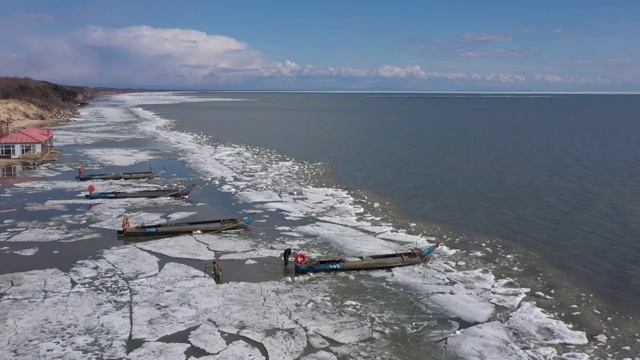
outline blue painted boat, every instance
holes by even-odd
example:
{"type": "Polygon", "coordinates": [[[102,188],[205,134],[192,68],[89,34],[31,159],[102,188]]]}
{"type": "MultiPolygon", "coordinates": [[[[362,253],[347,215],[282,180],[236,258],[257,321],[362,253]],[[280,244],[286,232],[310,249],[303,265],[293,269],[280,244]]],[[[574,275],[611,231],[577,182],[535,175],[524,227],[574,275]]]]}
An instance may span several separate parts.
{"type": "Polygon", "coordinates": [[[428,263],[434,250],[438,247],[440,242],[426,249],[413,249],[415,250],[400,253],[342,258],[338,259],[311,259],[307,260],[303,253],[296,256],[295,269],[296,274],[327,272],[370,270],[388,269],[398,267],[409,266],[424,263],[428,263]]]}
{"type": "Polygon", "coordinates": [[[234,218],[193,222],[175,223],[168,223],[152,225],[143,225],[135,227],[130,227],[128,219],[125,215],[123,219],[123,230],[118,230],[116,234],[120,237],[137,237],[179,235],[196,233],[219,232],[229,230],[236,230],[241,228],[250,224],[253,219],[253,215],[246,215],[239,218],[234,218]]]}
{"type": "Polygon", "coordinates": [[[189,195],[195,185],[192,185],[182,189],[177,188],[167,189],[153,190],[149,190],[134,192],[111,192],[91,193],[84,196],[88,199],[111,199],[134,198],[146,198],[169,197],[185,197],[189,195]]]}

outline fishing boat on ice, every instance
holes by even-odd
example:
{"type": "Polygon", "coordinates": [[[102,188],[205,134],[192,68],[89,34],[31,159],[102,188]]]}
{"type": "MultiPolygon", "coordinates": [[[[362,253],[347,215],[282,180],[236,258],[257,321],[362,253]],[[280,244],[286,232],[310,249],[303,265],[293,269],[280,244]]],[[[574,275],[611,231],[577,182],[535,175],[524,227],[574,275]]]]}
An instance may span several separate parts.
{"type": "Polygon", "coordinates": [[[143,225],[135,227],[130,226],[128,218],[124,215],[122,225],[122,230],[117,230],[118,237],[133,237],[156,236],[178,235],[195,233],[218,232],[229,230],[236,230],[241,228],[250,224],[253,219],[253,215],[246,215],[239,218],[234,218],[193,222],[175,223],[168,223],[152,225],[143,225]]]}
{"type": "Polygon", "coordinates": [[[136,172],[114,173],[91,174],[85,175],[84,172],[84,168],[78,169],[78,174],[75,178],[79,181],[100,180],[123,180],[144,179],[155,178],[159,177],[162,170],[154,171],[136,172]]]}
{"type": "Polygon", "coordinates": [[[353,257],[348,257],[337,259],[307,259],[305,254],[301,253],[295,256],[295,273],[299,274],[323,272],[355,271],[364,270],[374,270],[415,265],[423,263],[428,263],[434,250],[441,244],[439,242],[434,245],[425,249],[415,249],[411,251],[399,253],[353,257]]]}
{"type": "Polygon", "coordinates": [[[195,185],[188,186],[182,189],[178,188],[152,190],[148,190],[133,192],[108,192],[94,193],[95,189],[92,184],[89,187],[89,194],[84,196],[88,199],[112,199],[135,198],[147,198],[170,197],[187,197],[195,185]]]}

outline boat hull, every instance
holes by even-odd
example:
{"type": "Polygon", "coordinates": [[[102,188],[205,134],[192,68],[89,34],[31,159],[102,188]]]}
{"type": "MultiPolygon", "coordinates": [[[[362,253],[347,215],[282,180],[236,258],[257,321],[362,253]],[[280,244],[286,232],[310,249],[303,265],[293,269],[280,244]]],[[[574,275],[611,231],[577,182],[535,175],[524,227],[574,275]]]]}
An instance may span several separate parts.
{"type": "Polygon", "coordinates": [[[430,256],[422,254],[418,252],[407,252],[397,254],[379,255],[368,257],[347,258],[330,260],[311,260],[304,264],[295,263],[295,273],[300,274],[326,272],[333,272],[352,271],[389,269],[399,267],[410,266],[429,262],[430,256]]]}
{"type": "Polygon", "coordinates": [[[121,173],[101,174],[97,174],[76,176],[77,181],[103,180],[123,180],[144,179],[155,178],[159,177],[159,174],[152,172],[139,172],[135,173],[121,173]]]}
{"type": "Polygon", "coordinates": [[[240,218],[235,218],[205,221],[182,223],[171,223],[152,225],[134,227],[126,230],[118,230],[116,234],[120,237],[144,237],[167,236],[187,234],[198,233],[204,233],[217,232],[240,229],[251,223],[253,216],[249,215],[240,218]]]}
{"type": "Polygon", "coordinates": [[[177,189],[151,190],[135,192],[110,192],[94,193],[86,195],[85,194],[85,198],[90,199],[112,199],[135,198],[146,198],[169,197],[183,197],[188,196],[193,187],[194,186],[189,187],[184,189],[177,189]]]}

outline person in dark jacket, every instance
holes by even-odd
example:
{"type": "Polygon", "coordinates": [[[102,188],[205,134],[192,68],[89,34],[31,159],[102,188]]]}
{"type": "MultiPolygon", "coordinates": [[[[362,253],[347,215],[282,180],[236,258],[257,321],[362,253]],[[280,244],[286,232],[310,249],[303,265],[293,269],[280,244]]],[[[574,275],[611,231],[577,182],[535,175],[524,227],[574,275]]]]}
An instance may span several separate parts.
{"type": "Polygon", "coordinates": [[[283,255],[284,265],[287,266],[289,261],[290,256],[292,252],[292,249],[290,248],[286,248],[283,253],[283,255]]]}

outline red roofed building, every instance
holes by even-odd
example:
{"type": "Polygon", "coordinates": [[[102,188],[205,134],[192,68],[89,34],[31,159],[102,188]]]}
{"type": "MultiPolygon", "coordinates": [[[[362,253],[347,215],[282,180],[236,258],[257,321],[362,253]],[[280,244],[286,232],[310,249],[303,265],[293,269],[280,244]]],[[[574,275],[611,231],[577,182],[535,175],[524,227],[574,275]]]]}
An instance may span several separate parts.
{"type": "Polygon", "coordinates": [[[36,128],[28,128],[8,135],[4,137],[0,138],[0,158],[11,158],[13,159],[25,157],[41,157],[47,154],[53,147],[53,134],[50,129],[43,130],[36,128]]]}

